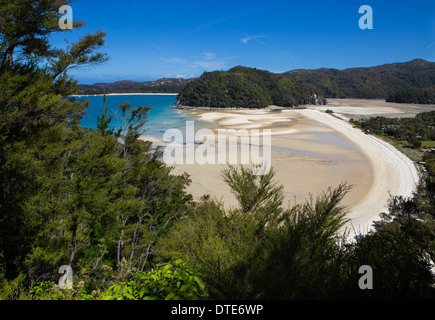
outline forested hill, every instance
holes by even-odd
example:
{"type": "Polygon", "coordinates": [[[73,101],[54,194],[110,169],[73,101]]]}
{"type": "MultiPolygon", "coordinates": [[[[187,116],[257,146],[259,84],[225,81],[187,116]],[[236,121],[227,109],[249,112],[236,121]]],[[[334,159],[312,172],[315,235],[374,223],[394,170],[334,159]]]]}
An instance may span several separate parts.
{"type": "Polygon", "coordinates": [[[222,71],[206,72],[199,78],[189,82],[183,90],[178,94],[177,107],[195,107],[218,108],[265,108],[271,105],[276,105],[289,107],[293,107],[306,104],[324,104],[325,100],[317,95],[317,91],[309,85],[301,81],[296,81],[282,75],[274,74],[270,72],[256,69],[238,66],[227,71],[222,71]]]}
{"type": "Polygon", "coordinates": [[[78,85],[80,91],[76,94],[87,95],[110,93],[179,93],[178,100],[178,106],[207,107],[218,107],[222,108],[235,107],[262,108],[272,104],[283,106],[295,106],[314,103],[323,104],[326,98],[344,98],[385,99],[390,102],[411,103],[435,103],[435,63],[420,59],[416,59],[408,62],[387,64],[373,67],[352,68],[341,70],[324,68],[311,70],[305,69],[298,69],[279,74],[239,66],[226,71],[205,72],[200,78],[188,79],[172,78],[146,82],[124,81],[119,81],[111,83],[98,83],[91,85],[78,85]]]}
{"type": "Polygon", "coordinates": [[[418,104],[435,104],[435,86],[425,88],[417,88],[405,89],[401,90],[389,95],[386,99],[387,102],[409,103],[418,104]]]}
{"type": "Polygon", "coordinates": [[[385,99],[389,97],[394,97],[399,91],[406,90],[413,88],[427,88],[435,85],[435,63],[426,61],[421,59],[416,59],[408,62],[388,64],[373,67],[359,68],[352,68],[341,70],[324,68],[312,70],[301,69],[289,71],[282,74],[294,80],[304,81],[318,89],[320,94],[327,98],[364,98],[369,99],[378,98],[385,99]]]}
{"type": "Polygon", "coordinates": [[[88,95],[108,93],[176,93],[180,92],[191,79],[172,78],[170,79],[164,78],[155,81],[143,82],[139,82],[131,81],[127,80],[110,83],[96,83],[92,85],[79,85],[79,92],[76,94],[84,95],[88,95]]]}

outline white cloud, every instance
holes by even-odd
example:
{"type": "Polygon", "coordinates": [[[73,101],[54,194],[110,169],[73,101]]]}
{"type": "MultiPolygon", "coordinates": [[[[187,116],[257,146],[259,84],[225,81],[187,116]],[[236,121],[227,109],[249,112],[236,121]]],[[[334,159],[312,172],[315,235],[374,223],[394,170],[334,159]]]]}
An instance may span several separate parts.
{"type": "Polygon", "coordinates": [[[221,69],[225,68],[226,64],[226,61],[222,59],[217,58],[215,53],[213,53],[205,52],[203,61],[195,61],[192,66],[199,67],[200,67],[206,70],[212,70],[221,69]]]}
{"type": "Polygon", "coordinates": [[[216,56],[216,54],[214,53],[204,53],[206,61],[207,60],[214,60],[216,56]]]}
{"type": "Polygon", "coordinates": [[[289,57],[294,58],[294,57],[292,54],[288,53],[270,45],[259,39],[268,37],[270,36],[263,35],[259,35],[255,36],[247,36],[239,40],[245,44],[247,44],[250,40],[254,40],[260,44],[264,46],[274,50],[289,57]]]}
{"type": "Polygon", "coordinates": [[[161,58],[159,59],[165,62],[172,63],[186,64],[184,63],[188,62],[184,59],[177,58],[173,57],[175,58],[161,58]]]}
{"type": "Polygon", "coordinates": [[[224,61],[198,61],[193,63],[195,64],[193,65],[201,67],[207,70],[212,70],[221,69],[225,67],[226,66],[226,62],[224,61]]]}
{"type": "Polygon", "coordinates": [[[256,36],[247,36],[239,40],[242,42],[245,44],[246,44],[251,40],[259,40],[257,39],[268,37],[264,35],[258,35],[256,36]]]}
{"type": "Polygon", "coordinates": [[[435,45],[435,42],[432,42],[431,44],[427,46],[425,50],[429,49],[430,48],[435,45]]]}

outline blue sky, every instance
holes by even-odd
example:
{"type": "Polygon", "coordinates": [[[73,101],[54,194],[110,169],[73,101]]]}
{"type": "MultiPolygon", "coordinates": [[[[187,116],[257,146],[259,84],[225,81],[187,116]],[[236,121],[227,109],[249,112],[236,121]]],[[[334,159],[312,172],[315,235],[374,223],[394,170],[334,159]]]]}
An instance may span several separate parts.
{"type": "Polygon", "coordinates": [[[86,33],[102,30],[107,33],[104,51],[108,54],[110,61],[97,67],[75,70],[72,74],[81,83],[110,82],[118,80],[148,81],[166,77],[178,77],[189,78],[199,76],[205,71],[224,70],[240,65],[266,70],[277,73],[299,68],[312,69],[324,67],[342,69],[352,67],[364,67],[396,62],[403,62],[418,58],[435,61],[435,0],[421,1],[347,0],[340,1],[326,0],[309,1],[271,0],[230,1],[150,0],[77,0],[72,3],[73,18],[88,22],[86,27],[53,36],[54,45],[62,45],[64,37],[71,41],[86,33]],[[358,22],[361,16],[358,10],[361,5],[370,5],[373,10],[373,29],[359,29],[358,22]]]}

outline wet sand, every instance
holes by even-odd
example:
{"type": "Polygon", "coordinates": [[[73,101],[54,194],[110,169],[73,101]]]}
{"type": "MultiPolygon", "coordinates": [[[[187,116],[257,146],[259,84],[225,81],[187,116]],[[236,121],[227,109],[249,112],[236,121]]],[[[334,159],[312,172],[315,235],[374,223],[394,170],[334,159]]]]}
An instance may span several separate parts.
{"type": "Polygon", "coordinates": [[[307,108],[323,111],[330,109],[337,115],[346,120],[352,118],[356,119],[361,118],[367,118],[376,116],[393,117],[414,117],[417,113],[431,111],[435,110],[435,105],[409,104],[394,103],[386,102],[383,100],[353,99],[328,99],[328,105],[324,106],[311,106],[307,108]]]}
{"type": "MultiPolygon", "coordinates": [[[[316,196],[329,187],[335,187],[344,182],[353,185],[352,191],[342,201],[348,208],[348,218],[352,220],[345,226],[359,232],[366,232],[381,212],[385,212],[388,200],[391,194],[396,195],[411,196],[419,177],[414,163],[390,145],[351,126],[346,120],[358,116],[388,115],[393,116],[415,114],[421,111],[422,107],[391,104],[378,100],[335,99],[326,106],[309,106],[303,110],[286,109],[278,110],[233,110],[224,112],[206,111],[188,111],[203,121],[208,121],[215,132],[219,129],[271,129],[272,165],[276,171],[276,180],[284,186],[285,199],[286,203],[300,203],[307,200],[310,194],[316,196]],[[334,115],[326,114],[324,110],[333,108],[334,115]]],[[[221,173],[223,166],[216,164],[176,164],[174,173],[188,172],[193,182],[187,190],[198,200],[204,193],[223,201],[228,208],[237,206],[236,199],[222,180],[221,173]]],[[[151,137],[154,144],[166,146],[168,144],[151,137]]],[[[240,149],[230,151],[240,155],[240,149]]],[[[215,139],[207,139],[207,143],[215,139]]]]}

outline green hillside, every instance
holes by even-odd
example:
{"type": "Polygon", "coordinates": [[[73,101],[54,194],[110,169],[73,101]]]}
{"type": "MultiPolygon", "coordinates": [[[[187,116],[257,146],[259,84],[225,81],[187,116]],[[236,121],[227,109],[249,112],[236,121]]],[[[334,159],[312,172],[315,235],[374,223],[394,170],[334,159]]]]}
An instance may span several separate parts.
{"type": "Polygon", "coordinates": [[[127,80],[110,83],[96,83],[92,85],[78,85],[78,94],[84,95],[88,95],[110,93],[179,93],[190,80],[191,79],[171,78],[172,79],[163,78],[155,81],[139,82],[127,80]]]}
{"type": "Polygon", "coordinates": [[[178,94],[177,107],[197,107],[220,108],[265,108],[271,105],[278,105],[288,107],[294,107],[306,104],[324,104],[325,100],[317,95],[315,90],[309,85],[300,81],[296,81],[282,75],[273,74],[273,73],[252,68],[238,66],[227,71],[217,71],[205,73],[199,78],[192,81],[178,94]]]}
{"type": "Polygon", "coordinates": [[[435,104],[435,86],[425,88],[418,88],[404,89],[397,92],[389,95],[386,100],[388,102],[409,103],[420,104],[435,104]]]}
{"type": "Polygon", "coordinates": [[[319,90],[320,94],[327,98],[357,98],[374,99],[372,98],[384,99],[400,91],[415,88],[426,88],[435,85],[435,63],[426,61],[421,59],[416,59],[408,62],[388,64],[373,67],[363,68],[351,68],[342,70],[321,68],[323,69],[309,70],[302,69],[290,71],[282,74],[292,79],[306,82],[319,90]]]}
{"type": "Polygon", "coordinates": [[[389,102],[430,104],[435,103],[435,63],[420,59],[416,59],[408,62],[387,64],[372,67],[351,68],[342,70],[324,68],[311,70],[303,69],[292,70],[281,74],[276,74],[266,71],[238,66],[227,71],[206,72],[200,78],[190,79],[162,79],[148,82],[120,81],[109,83],[98,83],[91,85],[79,85],[78,94],[131,93],[180,93],[178,106],[207,107],[227,108],[232,107],[255,108],[263,108],[273,104],[293,107],[310,103],[323,104],[325,98],[344,98],[385,99],[389,102]]]}

